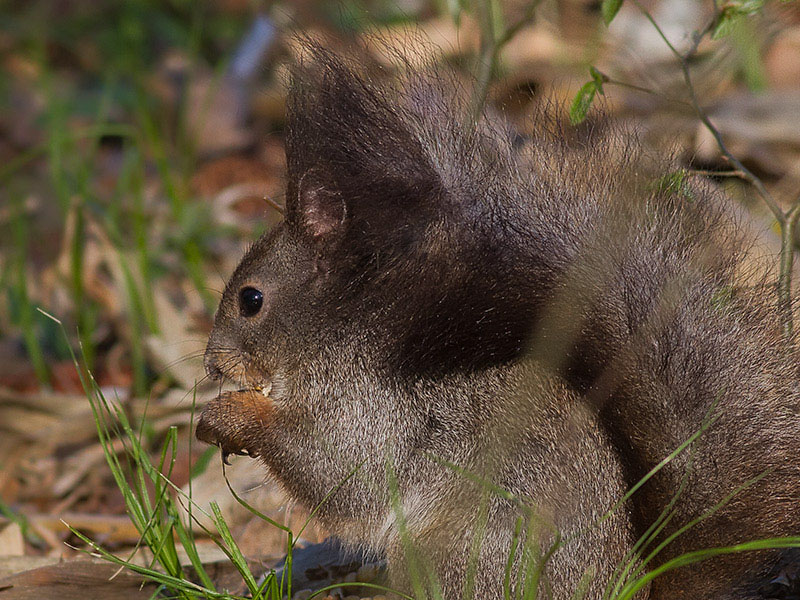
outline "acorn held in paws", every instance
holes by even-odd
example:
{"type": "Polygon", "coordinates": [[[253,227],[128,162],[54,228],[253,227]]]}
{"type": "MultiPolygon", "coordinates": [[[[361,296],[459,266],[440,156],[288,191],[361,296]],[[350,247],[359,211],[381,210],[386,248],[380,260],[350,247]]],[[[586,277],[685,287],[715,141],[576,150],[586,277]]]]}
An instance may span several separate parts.
{"type": "Polygon", "coordinates": [[[229,454],[259,456],[260,440],[269,422],[273,411],[272,400],[261,390],[241,390],[224,393],[212,400],[204,407],[196,428],[196,437],[200,441],[220,447],[225,460],[229,454]]]}

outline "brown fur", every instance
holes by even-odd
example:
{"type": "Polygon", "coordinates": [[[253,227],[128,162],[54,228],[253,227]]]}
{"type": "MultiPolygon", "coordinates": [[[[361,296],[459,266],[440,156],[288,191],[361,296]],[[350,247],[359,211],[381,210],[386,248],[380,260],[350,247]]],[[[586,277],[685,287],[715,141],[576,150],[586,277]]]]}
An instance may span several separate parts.
{"type": "MultiPolygon", "coordinates": [[[[311,60],[297,67],[289,104],[287,221],[253,245],[226,287],[205,359],[211,375],[238,378],[248,390],[271,385],[270,420],[255,427],[249,406],[224,397],[208,405],[201,420],[202,439],[259,455],[292,495],[311,507],[347,478],[320,512],[324,522],[347,539],[387,553],[395,583],[411,586],[402,522],[425,565],[435,567],[447,598],[461,598],[477,533],[482,533],[474,597],[501,598],[503,571],[516,520],[534,506],[528,538],[544,553],[558,530],[570,541],[549,560],[546,575],[556,598],[568,598],[586,570],[597,572],[587,597],[597,598],[626,551],[681,491],[660,539],[704,515],[709,515],[658,553],[652,566],[687,551],[800,532],[798,453],[800,442],[796,357],[780,339],[770,271],[757,278],[743,266],[754,238],[735,221],[725,198],[701,183],[662,178],[672,167],[644,155],[630,135],[603,124],[566,133],[544,112],[537,117],[539,135],[519,149],[500,121],[465,130],[460,95],[438,79],[412,74],[404,87],[393,89],[361,77],[319,48],[311,60]],[[600,519],[632,485],[706,424],[698,441],[656,473],[611,519],[600,519]],[[486,488],[441,464],[445,460],[525,499],[519,503],[493,494],[484,502],[486,488]],[[239,291],[248,285],[264,292],[264,307],[249,318],[239,312],[239,291]],[[746,488],[709,516],[725,497],[749,482],[746,488]],[[391,491],[396,480],[399,514],[391,491]]],[[[745,587],[776,558],[772,553],[734,555],[669,572],[653,581],[650,598],[746,598],[745,587]]]]}

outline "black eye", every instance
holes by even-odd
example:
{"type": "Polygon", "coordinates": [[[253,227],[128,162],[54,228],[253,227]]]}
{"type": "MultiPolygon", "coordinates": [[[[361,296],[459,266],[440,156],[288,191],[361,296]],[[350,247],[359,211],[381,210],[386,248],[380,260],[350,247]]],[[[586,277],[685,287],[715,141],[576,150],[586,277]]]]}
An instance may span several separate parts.
{"type": "Polygon", "coordinates": [[[246,287],[241,290],[239,296],[241,314],[247,317],[251,317],[257,314],[261,309],[263,302],[263,295],[261,291],[251,287],[246,287]]]}

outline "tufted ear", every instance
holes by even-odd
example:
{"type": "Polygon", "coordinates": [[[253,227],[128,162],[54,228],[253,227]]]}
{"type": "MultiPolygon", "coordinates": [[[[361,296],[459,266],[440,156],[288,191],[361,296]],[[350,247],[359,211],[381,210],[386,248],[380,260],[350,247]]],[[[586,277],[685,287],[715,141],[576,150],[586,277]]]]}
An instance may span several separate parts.
{"type": "Polygon", "coordinates": [[[337,246],[350,252],[385,255],[387,251],[402,251],[401,247],[412,243],[438,209],[443,196],[443,185],[423,142],[420,119],[389,90],[370,80],[366,80],[329,52],[316,48],[311,59],[294,67],[287,109],[286,147],[288,174],[287,199],[287,219],[291,225],[315,240],[340,240],[348,235],[354,239],[337,246]]]}
{"type": "Polygon", "coordinates": [[[297,187],[295,202],[291,204],[294,214],[290,214],[290,220],[309,237],[315,240],[328,240],[342,235],[347,213],[347,208],[342,194],[336,189],[332,178],[320,168],[312,168],[301,177],[297,187]]]}

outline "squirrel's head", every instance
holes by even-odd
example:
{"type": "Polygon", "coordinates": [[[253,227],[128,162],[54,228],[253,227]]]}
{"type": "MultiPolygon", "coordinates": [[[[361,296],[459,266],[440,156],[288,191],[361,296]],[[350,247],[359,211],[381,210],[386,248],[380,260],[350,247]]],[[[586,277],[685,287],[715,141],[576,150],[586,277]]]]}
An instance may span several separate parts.
{"type": "Polygon", "coordinates": [[[443,226],[447,192],[415,129],[423,126],[413,122],[413,114],[392,103],[386,90],[376,90],[338,60],[320,50],[310,63],[295,67],[289,100],[286,139],[288,178],[284,223],[258,240],[249,250],[226,286],[205,355],[206,369],[212,377],[224,376],[246,388],[268,386],[279,373],[292,372],[327,350],[339,354],[338,345],[356,343],[342,338],[364,328],[354,321],[365,322],[381,309],[391,311],[391,304],[403,303],[408,290],[395,288],[401,270],[436,251],[432,229],[443,226]]]}
{"type": "MultiPolygon", "coordinates": [[[[458,256],[463,253],[462,204],[456,204],[424,136],[424,115],[390,99],[390,92],[374,88],[322,51],[310,65],[297,67],[289,99],[286,137],[288,180],[284,222],[258,240],[247,253],[226,285],[205,354],[206,371],[215,379],[227,379],[245,390],[269,390],[268,413],[248,409],[255,394],[245,394],[247,406],[220,397],[203,414],[198,431],[203,440],[220,445],[225,452],[259,454],[299,501],[313,507],[358,464],[361,477],[377,481],[384,477],[387,453],[399,458],[428,423],[445,422],[426,417],[431,402],[416,399],[417,365],[458,364],[441,355],[445,347],[463,354],[474,354],[474,344],[457,336],[473,334],[461,318],[470,312],[460,293],[471,273],[458,256]]],[[[353,480],[325,504],[325,512],[350,517],[357,513],[379,514],[370,504],[387,501],[361,480],[353,480]]]]}
{"type": "Polygon", "coordinates": [[[224,293],[206,353],[206,367],[211,376],[225,376],[247,388],[281,384],[294,375],[312,369],[317,385],[328,374],[332,380],[355,377],[357,369],[413,372],[472,368],[478,364],[503,362],[519,350],[518,327],[506,321],[521,313],[505,307],[504,291],[498,286],[492,247],[484,242],[482,228],[493,225],[476,213],[487,209],[498,164],[486,164],[489,155],[499,164],[502,148],[472,145],[458,131],[464,128],[451,100],[420,84],[393,91],[367,81],[323,51],[317,51],[312,61],[295,69],[289,98],[286,137],[288,176],[285,222],[256,242],[232,276],[224,293]]]}

